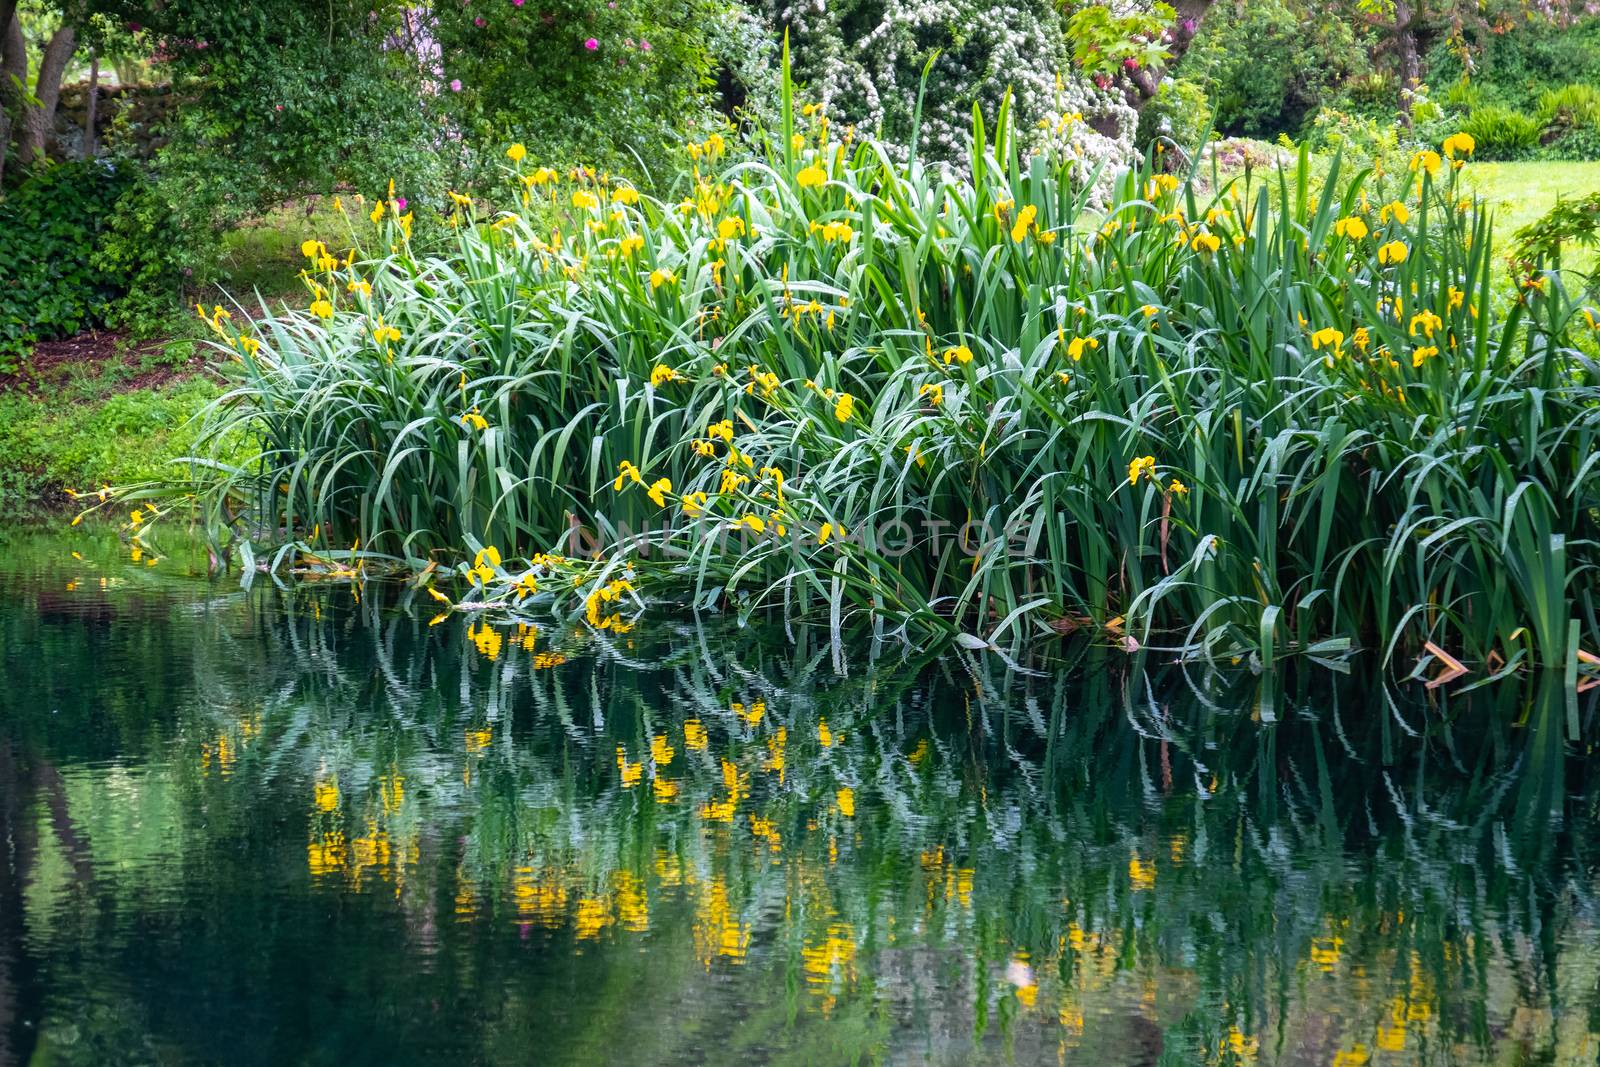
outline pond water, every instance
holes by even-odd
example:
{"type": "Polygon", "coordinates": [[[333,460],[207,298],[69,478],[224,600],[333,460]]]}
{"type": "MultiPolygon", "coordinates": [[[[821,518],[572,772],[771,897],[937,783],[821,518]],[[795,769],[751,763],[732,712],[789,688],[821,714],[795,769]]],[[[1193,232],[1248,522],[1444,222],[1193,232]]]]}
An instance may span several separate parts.
{"type": "Polygon", "coordinates": [[[819,633],[647,618],[634,634],[602,640],[554,622],[537,630],[417,616],[345,586],[283,590],[208,581],[193,545],[135,552],[108,530],[0,533],[0,831],[0,1063],[1096,1063],[1594,1063],[1600,1045],[1597,781],[1587,762],[1596,707],[1549,684],[1448,700],[1327,676],[1288,693],[1089,648],[1038,675],[956,656],[845,660],[842,674],[819,633]]]}

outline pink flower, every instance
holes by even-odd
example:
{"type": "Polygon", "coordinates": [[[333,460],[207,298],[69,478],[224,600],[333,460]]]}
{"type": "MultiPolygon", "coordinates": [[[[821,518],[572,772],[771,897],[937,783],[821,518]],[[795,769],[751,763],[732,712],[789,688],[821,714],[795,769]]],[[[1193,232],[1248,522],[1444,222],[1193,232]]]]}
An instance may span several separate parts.
{"type": "Polygon", "coordinates": [[[525,0],[512,0],[513,6],[520,8],[524,4],[525,0]]]}
{"type": "Polygon", "coordinates": [[[486,25],[486,21],[482,16],[478,16],[473,19],[473,23],[475,27],[482,28],[486,25]]]}
{"type": "Polygon", "coordinates": [[[647,52],[651,51],[652,46],[648,40],[640,39],[639,46],[640,50],[647,52]]]}
{"type": "Polygon", "coordinates": [[[584,43],[584,47],[590,51],[594,51],[598,49],[599,45],[597,39],[590,37],[584,43]]]}
{"type": "Polygon", "coordinates": [[[403,197],[399,197],[395,202],[396,210],[402,212],[406,210],[408,201],[403,197]]]}
{"type": "Polygon", "coordinates": [[[453,79],[449,84],[450,91],[458,93],[462,91],[462,82],[458,79],[453,79]]]}

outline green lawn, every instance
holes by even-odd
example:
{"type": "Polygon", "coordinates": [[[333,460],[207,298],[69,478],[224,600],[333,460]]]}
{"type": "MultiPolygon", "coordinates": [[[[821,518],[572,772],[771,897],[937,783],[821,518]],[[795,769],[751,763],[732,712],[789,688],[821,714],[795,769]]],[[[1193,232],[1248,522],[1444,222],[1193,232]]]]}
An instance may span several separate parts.
{"type": "MultiPolygon", "coordinates": [[[[1560,197],[1584,195],[1600,189],[1600,162],[1481,162],[1471,164],[1464,170],[1464,180],[1473,190],[1493,204],[1496,210],[1494,243],[1497,255],[1507,247],[1514,232],[1546,213],[1560,197]]],[[[1595,255],[1591,252],[1588,257],[1590,265],[1594,262],[1595,255]]],[[[1585,265],[1580,262],[1566,265],[1580,268],[1585,265]]]]}

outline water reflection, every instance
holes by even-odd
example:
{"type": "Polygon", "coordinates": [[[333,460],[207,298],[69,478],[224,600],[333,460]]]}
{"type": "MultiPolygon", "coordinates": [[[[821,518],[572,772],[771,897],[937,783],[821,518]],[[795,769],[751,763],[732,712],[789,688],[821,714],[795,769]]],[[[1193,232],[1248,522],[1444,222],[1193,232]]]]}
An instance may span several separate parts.
{"type": "Polygon", "coordinates": [[[862,661],[838,676],[824,636],[801,629],[741,632],[657,620],[626,636],[597,639],[576,628],[425,622],[338,588],[292,593],[207,586],[181,550],[152,568],[94,532],[7,544],[0,628],[7,684],[0,688],[0,808],[14,860],[0,889],[0,1056],[80,1062],[589,1062],[626,1056],[669,1062],[1441,1063],[1594,1060],[1600,1031],[1593,839],[1597,792],[1584,760],[1596,710],[1552,685],[1421,705],[1323,678],[1286,693],[1090,650],[1042,676],[960,658],[862,661]]]}

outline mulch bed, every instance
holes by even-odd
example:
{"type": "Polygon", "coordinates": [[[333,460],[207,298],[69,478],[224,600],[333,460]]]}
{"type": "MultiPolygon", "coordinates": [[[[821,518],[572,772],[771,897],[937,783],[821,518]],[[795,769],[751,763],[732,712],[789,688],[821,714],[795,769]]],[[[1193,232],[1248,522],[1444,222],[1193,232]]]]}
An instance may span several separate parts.
{"type": "Polygon", "coordinates": [[[98,375],[121,366],[131,372],[131,376],[120,383],[120,388],[128,390],[156,387],[190,376],[205,366],[206,358],[198,345],[194,357],[183,363],[166,363],[146,368],[144,364],[147,358],[160,355],[168,342],[159,339],[132,343],[120,330],[87,331],[66,339],[38,342],[20,370],[13,374],[0,375],[0,391],[44,392],[61,383],[75,370],[92,370],[98,375]]]}

